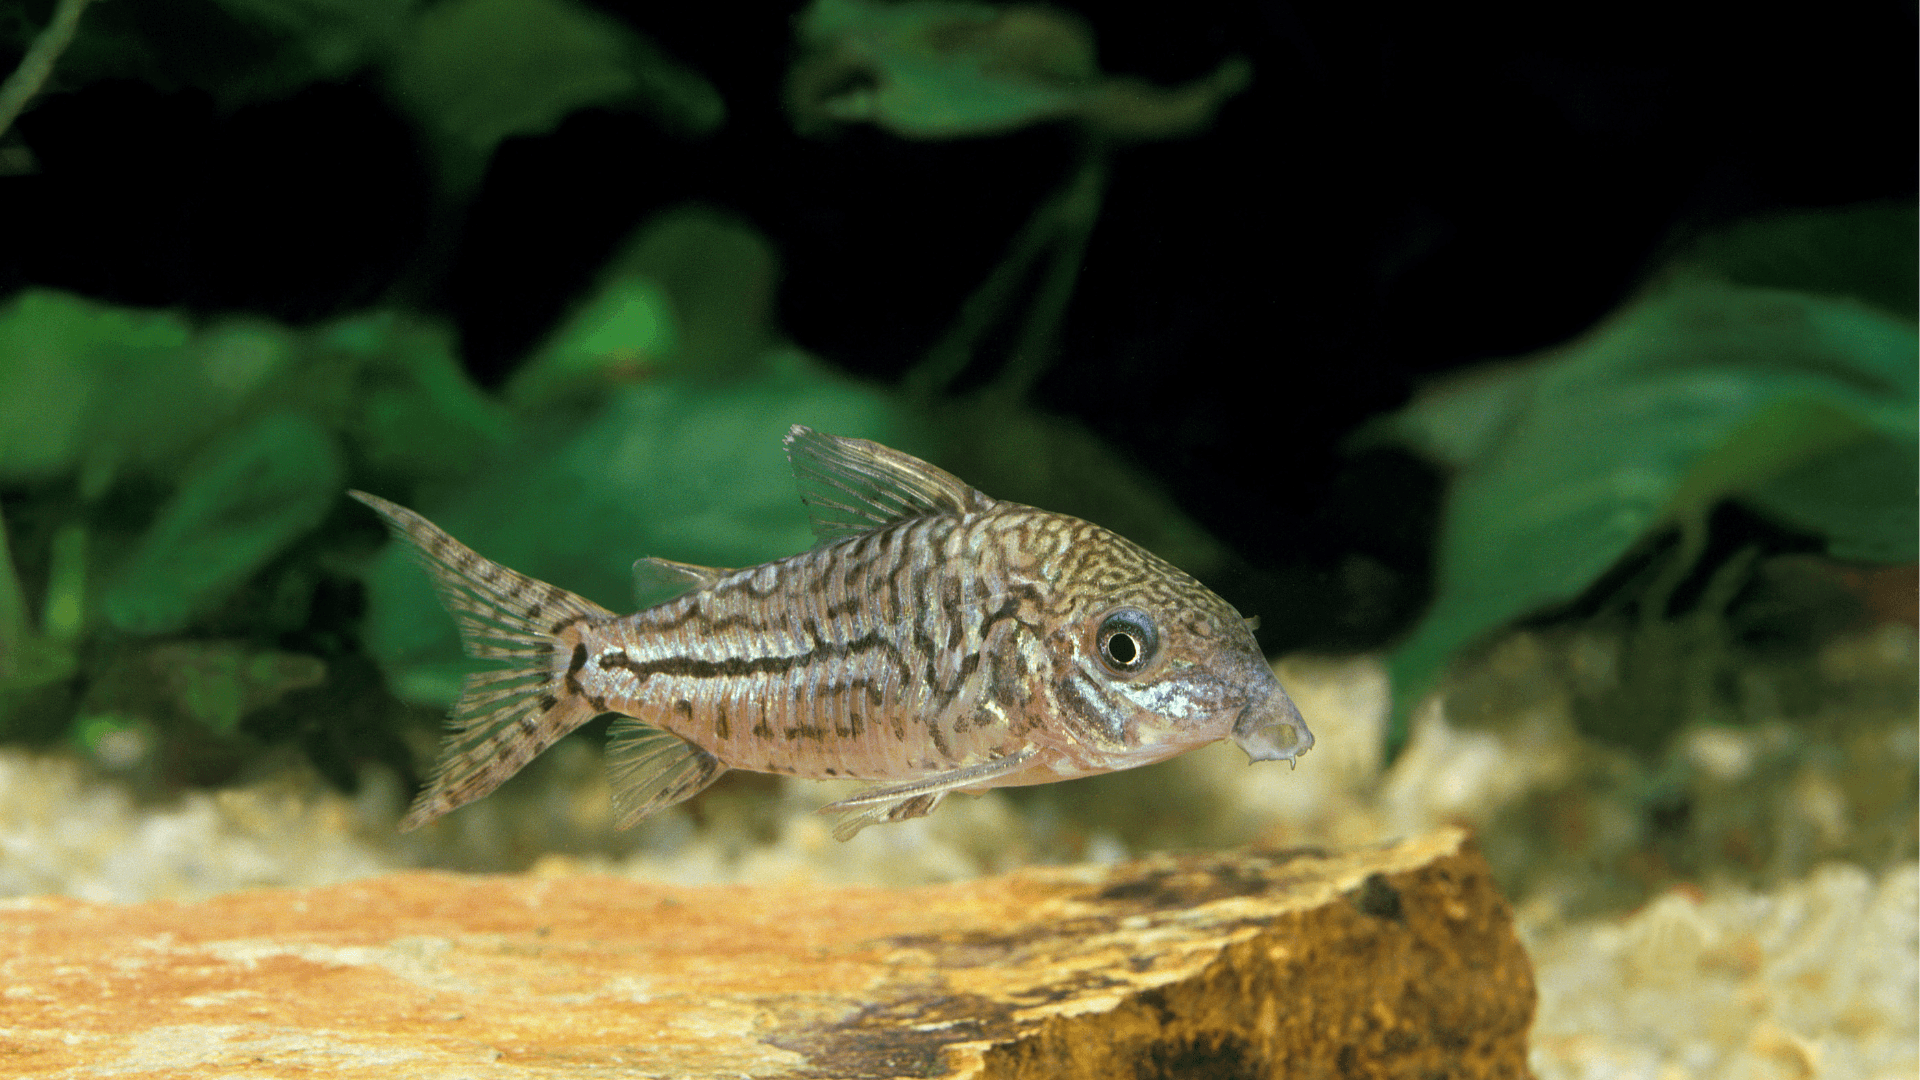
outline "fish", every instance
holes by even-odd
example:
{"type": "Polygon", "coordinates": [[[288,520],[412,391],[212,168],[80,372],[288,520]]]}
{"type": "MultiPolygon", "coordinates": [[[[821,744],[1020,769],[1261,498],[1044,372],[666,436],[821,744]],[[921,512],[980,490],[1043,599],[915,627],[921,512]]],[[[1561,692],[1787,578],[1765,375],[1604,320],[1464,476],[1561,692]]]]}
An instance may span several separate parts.
{"type": "Polygon", "coordinates": [[[469,676],[453,708],[441,757],[399,827],[412,830],[487,794],[563,736],[598,716],[613,713],[606,752],[617,826],[622,829],[697,794],[730,769],[814,779],[857,779],[874,785],[821,808],[839,816],[833,835],[845,841],[869,825],[926,816],[951,793],[1051,782],[1134,768],[1230,737],[1253,761],[1286,760],[1293,767],[1315,739],[1256,644],[1252,621],[1188,574],[1107,529],[1081,519],[990,497],[936,466],[880,444],[794,425],[783,440],[817,543],[805,552],[747,568],[725,569],[644,557],[635,563],[636,586],[670,598],[627,615],[489,561],[408,508],[360,490],[348,494],[376,512],[428,572],[470,655],[491,665],[469,676]]]}

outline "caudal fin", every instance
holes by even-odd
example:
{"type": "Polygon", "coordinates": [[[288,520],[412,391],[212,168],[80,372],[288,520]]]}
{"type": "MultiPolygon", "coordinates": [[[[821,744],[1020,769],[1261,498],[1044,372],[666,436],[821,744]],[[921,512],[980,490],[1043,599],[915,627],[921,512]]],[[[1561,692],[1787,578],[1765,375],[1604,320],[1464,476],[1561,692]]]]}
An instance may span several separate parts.
{"type": "Polygon", "coordinates": [[[380,514],[393,534],[406,542],[432,578],[441,599],[458,624],[465,651],[471,656],[498,662],[498,667],[469,676],[450,715],[448,734],[427,789],[415,801],[399,828],[407,832],[490,792],[554,742],[593,717],[597,711],[580,693],[569,689],[567,679],[579,638],[573,627],[581,621],[612,617],[612,613],[588,600],[485,559],[413,511],[359,490],[348,494],[380,514]]]}

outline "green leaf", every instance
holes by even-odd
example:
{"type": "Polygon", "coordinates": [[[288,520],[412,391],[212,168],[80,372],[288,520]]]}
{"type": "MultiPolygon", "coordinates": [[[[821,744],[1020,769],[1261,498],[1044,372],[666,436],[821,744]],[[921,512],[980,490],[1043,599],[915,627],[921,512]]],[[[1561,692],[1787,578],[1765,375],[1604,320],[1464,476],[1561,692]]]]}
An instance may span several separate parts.
{"type": "Polygon", "coordinates": [[[790,76],[790,103],[801,130],[848,122],[872,122],[902,136],[934,139],[1002,132],[1071,113],[1081,90],[1098,77],[1090,34],[1084,23],[1069,15],[1030,7],[1012,15],[990,5],[942,0],[884,3],[873,0],[817,0],[799,17],[798,36],[812,54],[790,76]]]}
{"type": "Polygon", "coordinates": [[[219,6],[240,21],[267,33],[301,58],[304,80],[344,78],[367,64],[382,59],[403,40],[415,12],[420,6],[418,0],[218,0],[219,6]]]}
{"type": "MultiPolygon", "coordinates": [[[[94,5],[60,64],[61,79],[73,86],[110,78],[133,78],[170,92],[190,86],[208,92],[222,112],[289,96],[313,81],[350,79],[371,68],[384,69],[385,83],[402,109],[416,117],[436,146],[443,183],[457,193],[474,185],[495,145],[509,136],[544,133],[574,109],[595,105],[642,107],[667,130],[685,136],[709,134],[724,122],[726,104],[708,82],[623,24],[570,0],[293,0],[161,0],[157,2],[94,5]]],[[[40,21],[0,15],[0,52],[24,52],[40,21]]]]}
{"type": "MultiPolygon", "coordinates": [[[[137,4],[91,4],[71,45],[60,57],[57,76],[64,85],[77,86],[104,79],[132,77],[168,92],[191,86],[207,92],[221,111],[283,97],[316,80],[345,78],[382,58],[403,35],[416,0],[157,0],[137,4]]],[[[0,25],[0,42],[13,44],[16,56],[38,22],[0,25]]]]}
{"type": "Polygon", "coordinates": [[[506,394],[518,406],[538,406],[575,392],[599,393],[609,381],[630,380],[653,374],[676,349],[679,338],[671,299],[658,282],[640,275],[622,275],[605,282],[574,312],[532,359],[515,372],[506,394]]]}
{"type": "Polygon", "coordinates": [[[1916,461],[1912,443],[1893,438],[1870,438],[1789,467],[1742,498],[1744,502],[1786,524],[1826,535],[1828,553],[1838,559],[1877,563],[1911,563],[1920,558],[1920,499],[1920,462],[1916,461]]]}
{"type": "Polygon", "coordinates": [[[1907,201],[1804,211],[1743,222],[1700,241],[1681,262],[1689,276],[1717,278],[1737,284],[1788,289],[1828,296],[1849,296],[1913,320],[1920,288],[1920,260],[1915,257],[1916,243],[1920,243],[1920,208],[1907,201]]]}
{"type": "Polygon", "coordinates": [[[1458,648],[1519,617],[1576,597],[1648,532],[1673,522],[1700,521],[1719,499],[1741,498],[1833,538],[1851,556],[1874,550],[1911,559],[1912,529],[1902,545],[1893,534],[1914,512],[1913,474],[1889,463],[1916,455],[1916,336],[1912,325],[1856,303],[1778,291],[1682,281],[1669,292],[1634,306],[1579,344],[1531,364],[1473,376],[1459,391],[1443,385],[1408,407],[1391,425],[1407,441],[1434,451],[1456,468],[1441,543],[1437,595],[1433,607],[1392,661],[1401,709],[1425,691],[1438,669],[1458,648]],[[1858,470],[1822,498],[1809,487],[1864,455],[1879,467],[1858,470]]]}
{"type": "Polygon", "coordinates": [[[590,8],[567,0],[445,0],[425,10],[415,21],[412,38],[397,54],[390,72],[396,98],[426,127],[440,151],[447,185],[461,191],[476,182],[492,150],[505,138],[549,132],[567,113],[589,106],[651,105],[657,113],[688,132],[706,132],[718,127],[725,114],[722,100],[699,76],[674,63],[632,29],[590,8]]]}
{"type": "Polygon", "coordinates": [[[816,0],[797,20],[802,53],[788,76],[788,106],[797,129],[816,134],[847,123],[872,123],[905,138],[944,139],[1001,133],[1050,120],[1073,119],[1101,134],[1122,139],[1158,139],[1190,134],[1208,125],[1219,106],[1250,83],[1251,68],[1243,59],[1229,59],[1212,75],[1179,88],[1165,89],[1138,80],[1104,76],[1097,67],[1091,31],[1082,20],[1066,12],[1033,5],[1000,6],[956,0],[816,0]]]}
{"type": "Polygon", "coordinates": [[[451,332],[443,326],[388,310],[356,315],[316,329],[302,340],[302,354],[310,380],[303,388],[304,401],[330,419],[349,442],[357,458],[374,474],[404,477],[414,482],[455,479],[468,475],[477,462],[513,436],[514,424],[506,409],[475,387],[455,356],[451,332]]]}
{"type": "Polygon", "coordinates": [[[598,396],[608,383],[673,372],[705,378],[732,378],[751,374],[773,338],[772,309],[779,268],[772,246],[756,229],[704,206],[675,207],[648,222],[610,264],[600,284],[510,382],[507,397],[518,406],[537,406],[568,396],[598,396]]]}
{"type": "Polygon", "coordinates": [[[119,307],[48,290],[27,290],[0,309],[0,481],[39,482],[88,466],[107,477],[123,466],[164,473],[234,419],[255,394],[291,363],[294,336],[280,327],[247,319],[231,319],[197,332],[178,314],[119,307]]]}
{"type": "Polygon", "coordinates": [[[265,417],[219,442],[185,478],[181,487],[112,578],[103,600],[107,619],[121,631],[148,634],[176,631],[213,607],[288,544],[315,527],[340,495],[344,468],[330,436],[314,422],[298,415],[281,414],[265,417]]]}
{"type": "Polygon", "coordinates": [[[76,467],[86,454],[100,452],[103,444],[141,442],[146,416],[188,406],[185,396],[202,386],[166,388],[168,377],[177,382],[183,377],[190,331],[184,320],[175,314],[120,308],[48,290],[26,290],[0,309],[0,479],[16,482],[44,480],[76,467]],[[124,392],[125,380],[135,381],[137,393],[124,392]],[[156,402],[150,390],[162,391],[156,402]]]}
{"type": "Polygon", "coordinates": [[[1533,361],[1493,365],[1457,374],[1427,389],[1407,411],[1370,422],[1355,438],[1356,445],[1390,440],[1406,443],[1436,462],[1454,468],[1464,468],[1491,454],[1525,409],[1531,386],[1533,361]]]}

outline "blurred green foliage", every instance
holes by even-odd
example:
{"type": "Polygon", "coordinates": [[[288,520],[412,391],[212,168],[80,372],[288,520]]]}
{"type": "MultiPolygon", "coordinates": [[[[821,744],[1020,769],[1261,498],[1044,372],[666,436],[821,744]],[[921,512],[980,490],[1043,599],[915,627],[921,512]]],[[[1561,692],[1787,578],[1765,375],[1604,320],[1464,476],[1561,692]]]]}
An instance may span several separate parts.
{"type": "MultiPolygon", "coordinates": [[[[725,118],[725,102],[704,78],[669,57],[639,32],[576,0],[445,0],[431,4],[407,0],[166,0],[159,2],[97,5],[87,12],[80,33],[59,62],[62,80],[74,86],[109,77],[132,77],[164,89],[193,88],[207,92],[222,110],[285,97],[306,84],[376,71],[395,105],[428,135],[443,186],[458,193],[475,185],[492,150],[505,138],[548,131],[570,112],[593,105],[642,110],[673,131],[696,136],[717,130],[725,118]]],[[[44,21],[17,7],[0,16],[0,39],[23,50],[44,21]]]]}
{"type": "Polygon", "coordinates": [[[339,454],[327,432],[305,416],[273,413],[224,438],[187,470],[179,487],[107,586],[101,602],[108,622],[115,629],[137,635],[180,631],[234,590],[279,551],[317,525],[338,496],[345,475],[339,454]]]}
{"type": "Polygon", "coordinates": [[[1882,207],[1748,224],[1700,243],[1666,280],[1580,341],[1536,359],[1471,373],[1436,386],[1374,432],[1407,441],[1454,471],[1440,547],[1436,600],[1391,662],[1403,735],[1405,714],[1455,652],[1511,622],[1581,595],[1631,549],[1662,529],[1679,529],[1681,548],[1651,604],[1658,609],[1704,547],[1707,515],[1722,500],[1736,500],[1795,529],[1822,537],[1836,559],[1913,562],[1917,521],[1916,353],[1920,353],[1912,308],[1914,209],[1882,207]],[[1882,308],[1844,295],[1860,285],[1882,308]]]}
{"type": "MultiPolygon", "coordinates": [[[[344,78],[397,48],[418,5],[406,0],[169,0],[159,3],[93,5],[85,14],[77,36],[58,61],[59,81],[76,86],[107,78],[133,78],[167,91],[192,88],[207,92],[222,110],[283,96],[315,80],[344,78]]],[[[0,11],[0,33],[9,45],[21,50],[46,21],[52,2],[10,5],[0,11]]]]}
{"type": "MultiPolygon", "coordinates": [[[[1165,89],[1100,71],[1089,27],[1059,10],[940,1],[816,0],[800,14],[786,103],[795,128],[812,135],[866,122],[902,138],[961,138],[1066,120],[1084,134],[1081,167],[1043,204],[901,395],[849,379],[785,344],[771,312],[780,269],[771,243],[749,225],[702,205],[668,208],[643,225],[496,398],[467,379],[446,326],[390,305],[300,330],[247,317],[188,318],[30,288],[0,309],[0,737],[65,739],[114,768],[193,738],[232,757],[251,738],[322,729],[361,733],[418,719],[399,702],[446,703],[468,665],[424,578],[341,493],[350,484],[406,501],[486,556],[626,611],[636,557],[738,566],[792,554],[812,541],[779,441],[796,421],[934,457],[988,493],[1098,520],[1202,576],[1232,564],[1227,551],[1124,459],[1077,424],[1032,410],[1023,399],[1046,365],[1100,209],[1111,144],[1201,131],[1253,75],[1237,58],[1189,85],[1165,89]],[[963,399],[947,394],[995,329],[1011,325],[1014,348],[987,390],[963,399]],[[393,695],[338,685],[363,674],[371,656],[393,695]]],[[[1914,208],[1907,206],[1854,208],[1750,223],[1694,240],[1649,293],[1582,340],[1545,356],[1447,381],[1372,432],[1416,447],[1455,470],[1433,609],[1392,659],[1401,714],[1457,653],[1513,622],[1577,597],[1650,537],[1679,532],[1678,572],[1700,556],[1707,513],[1728,499],[1824,540],[1835,558],[1911,562],[1916,555],[1914,208]]],[[[582,107],[638,108],[681,135],[710,134],[727,119],[719,93],[632,28],[576,0],[156,0],[94,6],[59,69],[69,85],[115,76],[207,91],[224,110],[287,95],[306,83],[369,72],[430,146],[450,219],[503,139],[545,132],[582,107]]],[[[0,13],[0,40],[23,46],[43,20],[20,7],[0,13]]]]}
{"type": "Polygon", "coordinates": [[[177,315],[120,309],[57,293],[27,290],[0,309],[0,351],[8,360],[0,369],[0,479],[13,484],[41,480],[77,469],[86,458],[151,464],[173,458],[182,445],[218,425],[233,402],[235,388],[244,393],[253,371],[220,372],[216,365],[182,362],[191,334],[185,320],[177,315]]]}
{"type": "Polygon", "coordinates": [[[509,401],[520,407],[537,407],[573,396],[594,397],[609,379],[626,380],[669,374],[698,379],[726,379],[754,374],[777,333],[771,322],[777,275],[776,257],[768,241],[748,225],[708,208],[694,205],[672,208],[641,227],[613,257],[596,286],[538,350],[516,372],[506,392],[509,401]]]}
{"type": "Polygon", "coordinates": [[[463,188],[476,181],[491,151],[507,137],[547,132],[571,111],[591,105],[644,105],[676,127],[699,134],[719,127],[725,108],[717,93],[702,78],[680,67],[626,25],[570,0],[447,0],[423,8],[393,54],[388,71],[396,100],[420,121],[432,139],[450,186],[463,188]]]}
{"type": "Polygon", "coordinates": [[[431,482],[469,474],[479,456],[509,438],[512,416],[473,387],[453,357],[445,329],[398,312],[373,312],[298,331],[249,318],[218,318],[198,324],[182,315],[119,308],[49,291],[28,289],[0,308],[0,482],[10,497],[0,569],[0,737],[43,740],[69,730],[77,744],[131,766],[130,746],[163,753],[194,729],[206,747],[231,757],[248,741],[242,720],[293,692],[319,685],[331,660],[351,656],[352,644],[311,625],[316,591],[355,572],[345,544],[359,533],[325,530],[351,473],[363,484],[431,482]],[[276,648],[290,634],[328,656],[276,648]]]}
{"type": "Polygon", "coordinates": [[[1174,138],[1205,129],[1220,106],[1251,83],[1251,65],[1241,57],[1228,60],[1210,76],[1172,90],[1099,71],[1091,28],[1069,12],[1038,5],[997,5],[956,0],[815,0],[796,20],[801,53],[788,74],[788,110],[799,130],[818,134],[849,123],[872,123],[904,138],[943,139],[1001,133],[1039,122],[1070,119],[1095,138],[1126,141],[1174,138]]]}
{"type": "MultiPolygon", "coordinates": [[[[35,628],[15,566],[5,530],[5,517],[0,515],[0,694],[42,686],[72,675],[77,661],[67,637],[35,628]]],[[[49,610],[60,605],[49,602],[49,610]]]]}
{"type": "Polygon", "coordinates": [[[320,684],[325,678],[325,666],[312,656],[254,649],[232,642],[176,642],[158,647],[148,654],[153,672],[190,718],[219,733],[234,733],[241,718],[295,690],[320,684]]]}

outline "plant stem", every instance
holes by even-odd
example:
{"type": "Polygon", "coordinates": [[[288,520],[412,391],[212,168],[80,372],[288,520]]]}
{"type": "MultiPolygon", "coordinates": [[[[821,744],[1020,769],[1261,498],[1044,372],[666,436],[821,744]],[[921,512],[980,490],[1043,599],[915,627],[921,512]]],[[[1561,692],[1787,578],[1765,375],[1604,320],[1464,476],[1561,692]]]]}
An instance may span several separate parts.
{"type": "Polygon", "coordinates": [[[1695,511],[1680,515],[1678,546],[1660,568],[1654,580],[1642,596],[1638,618],[1639,629],[1644,632],[1667,618],[1674,593],[1694,568],[1705,551],[1708,539],[1708,525],[1704,512],[1695,511]]]}
{"type": "Polygon", "coordinates": [[[1106,155],[1101,147],[1089,145],[1074,175],[1037,207],[998,264],[964,303],[951,329],[904,378],[907,395],[924,405],[941,396],[974,359],[974,350],[982,336],[1012,308],[1014,294],[1036,262],[1051,251],[1054,257],[1008,368],[998,381],[1022,391],[1040,372],[1025,373],[1029,367],[1044,370],[1054,329],[1072,291],[1086,243],[1099,210],[1106,172],[1106,155]]]}
{"type": "Polygon", "coordinates": [[[0,135],[4,135],[28,103],[42,88],[52,73],[55,63],[73,39],[82,12],[91,0],[59,0],[50,22],[38,35],[16,69],[0,87],[0,135]]]}
{"type": "Polygon", "coordinates": [[[989,394],[1010,401],[1021,401],[1053,360],[1058,332],[1077,286],[1089,240],[1098,218],[1106,184],[1107,158],[1100,148],[1090,146],[1083,151],[1082,163],[1055,206],[1057,236],[1052,247],[1050,262],[1031,303],[1025,325],[1005,367],[989,389],[989,394]]]}
{"type": "Polygon", "coordinates": [[[15,671],[28,633],[28,623],[24,597],[11,557],[4,517],[0,515],[0,683],[4,683],[15,671]]]}

